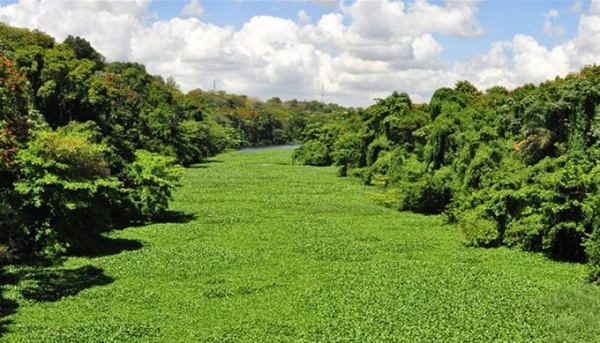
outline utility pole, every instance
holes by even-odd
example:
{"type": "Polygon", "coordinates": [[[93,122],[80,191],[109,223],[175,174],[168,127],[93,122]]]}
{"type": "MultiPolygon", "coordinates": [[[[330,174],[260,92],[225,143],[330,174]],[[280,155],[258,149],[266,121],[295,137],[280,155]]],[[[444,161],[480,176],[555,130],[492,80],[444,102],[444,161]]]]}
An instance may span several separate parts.
{"type": "Polygon", "coordinates": [[[323,103],[324,93],[324,84],[320,85],[322,86],[321,89],[321,101],[319,102],[323,103]]]}

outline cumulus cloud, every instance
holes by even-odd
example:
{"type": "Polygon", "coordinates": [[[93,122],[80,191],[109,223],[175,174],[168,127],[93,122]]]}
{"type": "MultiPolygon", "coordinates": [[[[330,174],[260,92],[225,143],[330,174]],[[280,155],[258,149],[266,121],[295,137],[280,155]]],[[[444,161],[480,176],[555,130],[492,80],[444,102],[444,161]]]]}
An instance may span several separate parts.
{"type": "Polygon", "coordinates": [[[570,9],[570,11],[575,13],[579,13],[582,11],[583,5],[582,0],[575,0],[571,6],[570,9]]]}
{"type": "Polygon", "coordinates": [[[300,9],[298,13],[298,18],[300,22],[300,23],[305,24],[309,23],[311,19],[310,17],[304,9],[300,9]]]}
{"type": "Polygon", "coordinates": [[[449,1],[445,7],[440,6],[423,0],[419,0],[412,2],[408,5],[401,1],[380,1],[358,0],[347,6],[342,6],[342,10],[352,19],[351,31],[365,37],[379,38],[400,35],[419,36],[423,34],[432,32],[461,37],[474,37],[482,34],[482,29],[475,16],[477,11],[476,2],[455,2],[449,1]]]}
{"type": "Polygon", "coordinates": [[[57,1],[44,0],[40,1],[22,1],[6,6],[0,7],[0,21],[16,26],[42,30],[49,33],[61,42],[69,35],[78,35],[86,38],[99,51],[110,59],[128,60],[130,56],[130,42],[142,28],[146,19],[151,18],[147,8],[151,0],[135,0],[127,1],[113,0],[57,1]]]}
{"type": "Polygon", "coordinates": [[[554,25],[552,22],[552,19],[557,18],[559,14],[557,10],[553,9],[542,15],[545,18],[542,31],[544,34],[552,36],[561,36],[565,34],[565,30],[563,27],[554,25]]]}
{"type": "MultiPolygon", "coordinates": [[[[563,76],[572,71],[576,71],[585,65],[600,64],[600,1],[593,0],[587,12],[580,15],[577,35],[571,39],[550,49],[541,45],[534,37],[522,34],[515,35],[511,40],[493,43],[487,53],[473,58],[465,62],[455,64],[453,71],[458,77],[469,79],[477,86],[484,89],[497,85],[501,85],[511,88],[527,83],[538,83],[559,76],[563,76]]],[[[547,16],[555,17],[559,14],[552,11],[547,16]]]]}
{"type": "MultiPolygon", "coordinates": [[[[492,42],[486,53],[453,64],[440,58],[444,48],[436,37],[443,35],[467,40],[483,35],[483,29],[477,20],[478,1],[450,1],[442,3],[419,0],[409,2],[386,0],[314,1],[322,5],[336,6],[330,12],[312,20],[306,10],[300,10],[295,18],[286,19],[270,16],[255,16],[239,27],[213,25],[198,18],[203,12],[197,0],[187,3],[189,17],[157,21],[149,11],[149,0],[115,1],[88,0],[70,2],[43,0],[22,2],[0,7],[0,20],[12,25],[40,29],[53,35],[60,41],[70,34],[85,37],[110,60],[130,60],[145,64],[150,73],[175,77],[184,92],[195,88],[212,89],[215,80],[219,89],[267,99],[277,95],[284,99],[320,99],[321,87],[325,88],[325,100],[351,106],[367,106],[373,103],[373,98],[385,97],[395,90],[408,92],[415,102],[427,102],[435,89],[444,86],[452,86],[458,79],[469,79],[481,90],[499,84],[510,88],[529,82],[538,82],[578,69],[585,64],[600,63],[600,0],[594,0],[580,14],[577,35],[554,47],[545,47],[529,35],[519,34],[502,41],[492,42]]],[[[546,12],[546,20],[556,19],[558,13],[546,12]]]]}
{"type": "Polygon", "coordinates": [[[600,15],[600,0],[592,0],[590,4],[589,10],[590,14],[595,15],[600,15]]]}
{"type": "Polygon", "coordinates": [[[184,16],[189,16],[193,17],[196,16],[200,16],[203,14],[204,10],[200,5],[198,0],[189,0],[191,1],[185,5],[180,13],[184,16]]]}

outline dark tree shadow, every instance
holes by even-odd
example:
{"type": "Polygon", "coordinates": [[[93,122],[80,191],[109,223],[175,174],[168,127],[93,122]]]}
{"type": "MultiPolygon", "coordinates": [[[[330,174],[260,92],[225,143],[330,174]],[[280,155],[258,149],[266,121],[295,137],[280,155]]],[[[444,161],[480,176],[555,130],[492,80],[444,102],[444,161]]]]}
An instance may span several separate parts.
{"type": "Polygon", "coordinates": [[[103,270],[93,266],[89,265],[75,269],[35,269],[22,276],[22,280],[26,281],[30,281],[21,291],[22,295],[25,299],[43,302],[53,302],[68,296],[72,296],[76,295],[83,290],[97,286],[107,285],[115,281],[113,278],[105,275],[103,270]]]}
{"type": "Polygon", "coordinates": [[[211,159],[207,159],[205,160],[200,164],[204,164],[219,163],[224,163],[224,161],[223,160],[211,159]]]}
{"type": "Polygon", "coordinates": [[[96,237],[93,242],[88,242],[80,249],[74,250],[69,253],[70,256],[88,257],[98,257],[114,255],[127,251],[133,251],[141,249],[144,245],[142,241],[122,238],[112,238],[104,236],[96,237]]]}
{"type": "Polygon", "coordinates": [[[153,218],[153,223],[188,223],[198,218],[196,214],[179,211],[168,210],[164,213],[160,215],[153,218]]]}
{"type": "MultiPolygon", "coordinates": [[[[0,264],[0,339],[8,332],[8,328],[13,322],[9,317],[17,311],[19,306],[18,302],[4,297],[4,290],[6,285],[16,285],[24,299],[42,302],[54,302],[68,296],[75,296],[83,290],[93,287],[107,285],[114,282],[113,278],[106,275],[102,269],[89,265],[75,269],[59,268],[68,256],[51,260],[40,258],[19,259],[11,264],[15,271],[9,273],[0,264]]],[[[82,251],[80,256],[96,257],[116,254],[129,250],[136,250],[142,248],[144,244],[140,241],[102,236],[94,241],[93,248],[88,247],[82,251]]]]}
{"type": "Polygon", "coordinates": [[[224,161],[220,160],[212,159],[208,159],[199,163],[193,164],[187,167],[190,168],[194,169],[199,168],[207,168],[209,164],[218,163],[224,163],[224,161]]]}
{"type": "Polygon", "coordinates": [[[12,320],[5,318],[16,312],[18,308],[18,304],[14,301],[9,299],[5,299],[3,295],[3,288],[5,285],[14,284],[18,283],[18,276],[14,274],[7,274],[0,266],[0,338],[8,332],[8,326],[12,324],[12,320]]]}
{"type": "Polygon", "coordinates": [[[8,332],[8,326],[12,324],[12,320],[5,318],[16,312],[18,305],[15,301],[6,299],[0,295],[0,338],[8,332]]]}

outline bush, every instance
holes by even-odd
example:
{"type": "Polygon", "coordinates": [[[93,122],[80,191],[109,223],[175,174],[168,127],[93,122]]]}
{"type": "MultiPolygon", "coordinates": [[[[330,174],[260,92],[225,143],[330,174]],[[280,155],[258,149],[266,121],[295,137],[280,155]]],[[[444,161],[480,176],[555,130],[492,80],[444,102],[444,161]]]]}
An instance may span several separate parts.
{"type": "Polygon", "coordinates": [[[312,140],[305,143],[299,148],[295,150],[292,157],[295,162],[305,165],[322,166],[326,166],[331,165],[332,162],[327,146],[321,142],[316,140],[312,140]]]}
{"type": "Polygon", "coordinates": [[[176,162],[174,158],[168,157],[142,150],[137,150],[135,153],[136,158],[134,162],[127,166],[127,184],[131,187],[129,191],[129,199],[137,211],[137,219],[143,221],[157,219],[166,213],[168,206],[168,202],[172,195],[173,189],[177,186],[183,170],[176,162]]]}
{"type": "Polygon", "coordinates": [[[390,166],[392,162],[392,153],[386,152],[381,152],[379,158],[375,162],[375,163],[366,168],[363,174],[363,180],[366,185],[370,185],[387,186],[388,177],[390,166]]]}
{"type": "Polygon", "coordinates": [[[370,166],[376,163],[384,152],[389,151],[390,147],[390,142],[384,137],[379,137],[373,141],[367,148],[366,157],[366,162],[368,166],[370,166]]]}
{"type": "Polygon", "coordinates": [[[503,242],[509,246],[515,246],[527,251],[540,251],[542,247],[542,239],[544,232],[543,216],[536,214],[532,214],[520,218],[509,223],[504,233],[503,242]]]}
{"type": "Polygon", "coordinates": [[[499,233],[494,222],[483,217],[483,208],[478,208],[466,211],[457,219],[463,235],[463,243],[470,246],[483,246],[485,247],[498,245],[499,241],[499,233]]]}
{"type": "Polygon", "coordinates": [[[449,205],[453,198],[455,190],[454,181],[454,173],[451,167],[443,167],[435,172],[427,182],[422,192],[421,200],[421,204],[419,211],[423,213],[429,213],[434,214],[441,213],[446,210],[447,206],[449,205]]]}
{"type": "Polygon", "coordinates": [[[83,248],[111,226],[109,204],[121,185],[119,181],[110,176],[108,166],[104,158],[106,146],[90,143],[88,134],[78,130],[80,124],[72,124],[57,130],[39,133],[26,149],[20,151],[17,156],[17,163],[20,173],[20,178],[15,184],[15,190],[21,199],[19,211],[23,213],[21,225],[22,232],[26,236],[24,248],[32,253],[46,257],[52,257],[65,251],[69,248],[76,249],[83,248]]]}
{"type": "Polygon", "coordinates": [[[339,175],[343,177],[347,175],[348,170],[363,167],[366,165],[366,157],[364,153],[364,146],[363,137],[357,133],[346,133],[341,135],[340,135],[334,144],[333,154],[334,165],[340,166],[339,175]]]}

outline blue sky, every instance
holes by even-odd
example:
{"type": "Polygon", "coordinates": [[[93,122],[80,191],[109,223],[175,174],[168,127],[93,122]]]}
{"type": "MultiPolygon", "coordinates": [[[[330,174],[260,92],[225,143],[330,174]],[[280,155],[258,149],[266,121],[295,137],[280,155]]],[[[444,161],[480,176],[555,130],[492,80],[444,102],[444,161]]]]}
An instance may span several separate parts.
{"type": "MultiPolygon", "coordinates": [[[[241,28],[242,25],[253,17],[260,15],[267,15],[293,19],[295,20],[300,9],[304,9],[309,13],[317,17],[332,11],[338,11],[335,7],[319,5],[313,2],[307,1],[261,1],[253,0],[249,1],[229,0],[216,0],[206,1],[207,0],[198,2],[204,10],[202,17],[203,20],[219,25],[233,25],[237,28],[241,28]]],[[[170,19],[175,17],[179,17],[184,7],[187,5],[188,1],[166,1],[153,1],[149,8],[157,14],[160,19],[170,19]]]]}
{"type": "Polygon", "coordinates": [[[278,95],[283,99],[319,99],[321,87],[325,88],[326,100],[352,106],[368,106],[376,99],[397,90],[409,93],[415,102],[426,102],[436,88],[453,85],[457,80],[467,79],[483,90],[494,85],[502,85],[510,88],[531,82],[536,83],[575,71],[587,64],[600,64],[600,0],[524,1],[480,1],[316,0],[295,1],[203,0],[167,1],[133,0],[26,1],[0,0],[0,20],[16,26],[41,29],[61,40],[70,34],[85,37],[109,60],[133,60],[145,64],[151,73],[175,77],[184,92],[195,88],[210,89],[214,81],[225,91],[245,94],[263,99],[278,95]]]}

